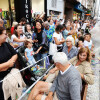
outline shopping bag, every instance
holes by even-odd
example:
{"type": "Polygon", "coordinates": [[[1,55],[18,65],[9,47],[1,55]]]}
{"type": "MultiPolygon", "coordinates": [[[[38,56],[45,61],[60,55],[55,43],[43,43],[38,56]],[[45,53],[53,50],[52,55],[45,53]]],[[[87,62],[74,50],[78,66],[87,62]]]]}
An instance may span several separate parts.
{"type": "Polygon", "coordinates": [[[49,50],[49,54],[52,55],[56,54],[57,52],[57,45],[51,42],[50,45],[49,50]]]}
{"type": "Polygon", "coordinates": [[[46,69],[48,69],[49,64],[50,66],[49,58],[47,55],[46,60],[46,69]]]}

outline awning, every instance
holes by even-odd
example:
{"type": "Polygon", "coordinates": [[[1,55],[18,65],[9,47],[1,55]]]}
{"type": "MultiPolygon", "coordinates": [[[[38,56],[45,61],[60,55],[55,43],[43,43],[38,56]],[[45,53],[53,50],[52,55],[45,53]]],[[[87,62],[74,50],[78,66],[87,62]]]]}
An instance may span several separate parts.
{"type": "Polygon", "coordinates": [[[82,3],[79,3],[75,5],[74,8],[75,9],[80,10],[78,11],[84,12],[83,7],[81,4],[82,3]]]}

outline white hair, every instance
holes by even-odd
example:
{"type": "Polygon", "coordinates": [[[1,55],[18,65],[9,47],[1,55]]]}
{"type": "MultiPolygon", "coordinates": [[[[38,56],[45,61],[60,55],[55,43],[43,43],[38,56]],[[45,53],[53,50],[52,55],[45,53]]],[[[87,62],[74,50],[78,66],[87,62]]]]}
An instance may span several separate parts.
{"type": "Polygon", "coordinates": [[[74,38],[70,36],[69,35],[66,39],[67,42],[67,39],[70,39],[72,43],[73,46],[74,44],[74,38]]]}
{"type": "Polygon", "coordinates": [[[67,55],[63,52],[57,52],[53,57],[54,62],[56,63],[57,62],[63,65],[64,67],[67,63],[68,65],[68,60],[67,55]]]}
{"type": "Polygon", "coordinates": [[[14,21],[12,25],[13,27],[19,23],[14,21]]]}

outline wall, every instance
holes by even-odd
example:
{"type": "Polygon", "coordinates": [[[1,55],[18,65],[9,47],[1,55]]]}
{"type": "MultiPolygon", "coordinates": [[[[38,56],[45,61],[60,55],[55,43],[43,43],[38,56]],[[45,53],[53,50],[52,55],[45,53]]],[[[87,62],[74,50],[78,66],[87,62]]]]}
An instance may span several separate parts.
{"type": "Polygon", "coordinates": [[[39,13],[44,12],[44,0],[32,0],[32,7],[33,13],[37,12],[41,12],[39,13]]]}
{"type": "Polygon", "coordinates": [[[9,9],[8,0],[0,0],[0,8],[4,11],[8,11],[9,9]]]}

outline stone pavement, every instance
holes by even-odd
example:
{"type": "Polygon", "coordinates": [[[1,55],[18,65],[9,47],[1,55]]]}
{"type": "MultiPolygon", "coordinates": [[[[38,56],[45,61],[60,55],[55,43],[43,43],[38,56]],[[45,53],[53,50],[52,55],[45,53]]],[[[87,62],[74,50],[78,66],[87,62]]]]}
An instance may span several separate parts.
{"type": "Polygon", "coordinates": [[[94,74],[94,84],[92,85],[88,85],[87,95],[86,100],[100,100],[100,71],[99,73],[100,67],[100,63],[97,62],[100,61],[96,59],[99,57],[100,57],[100,48],[97,48],[94,50],[95,54],[95,59],[93,63],[94,63],[94,65],[92,65],[92,67],[94,74]],[[95,63],[96,63],[97,64],[95,64],[95,63]]]}

